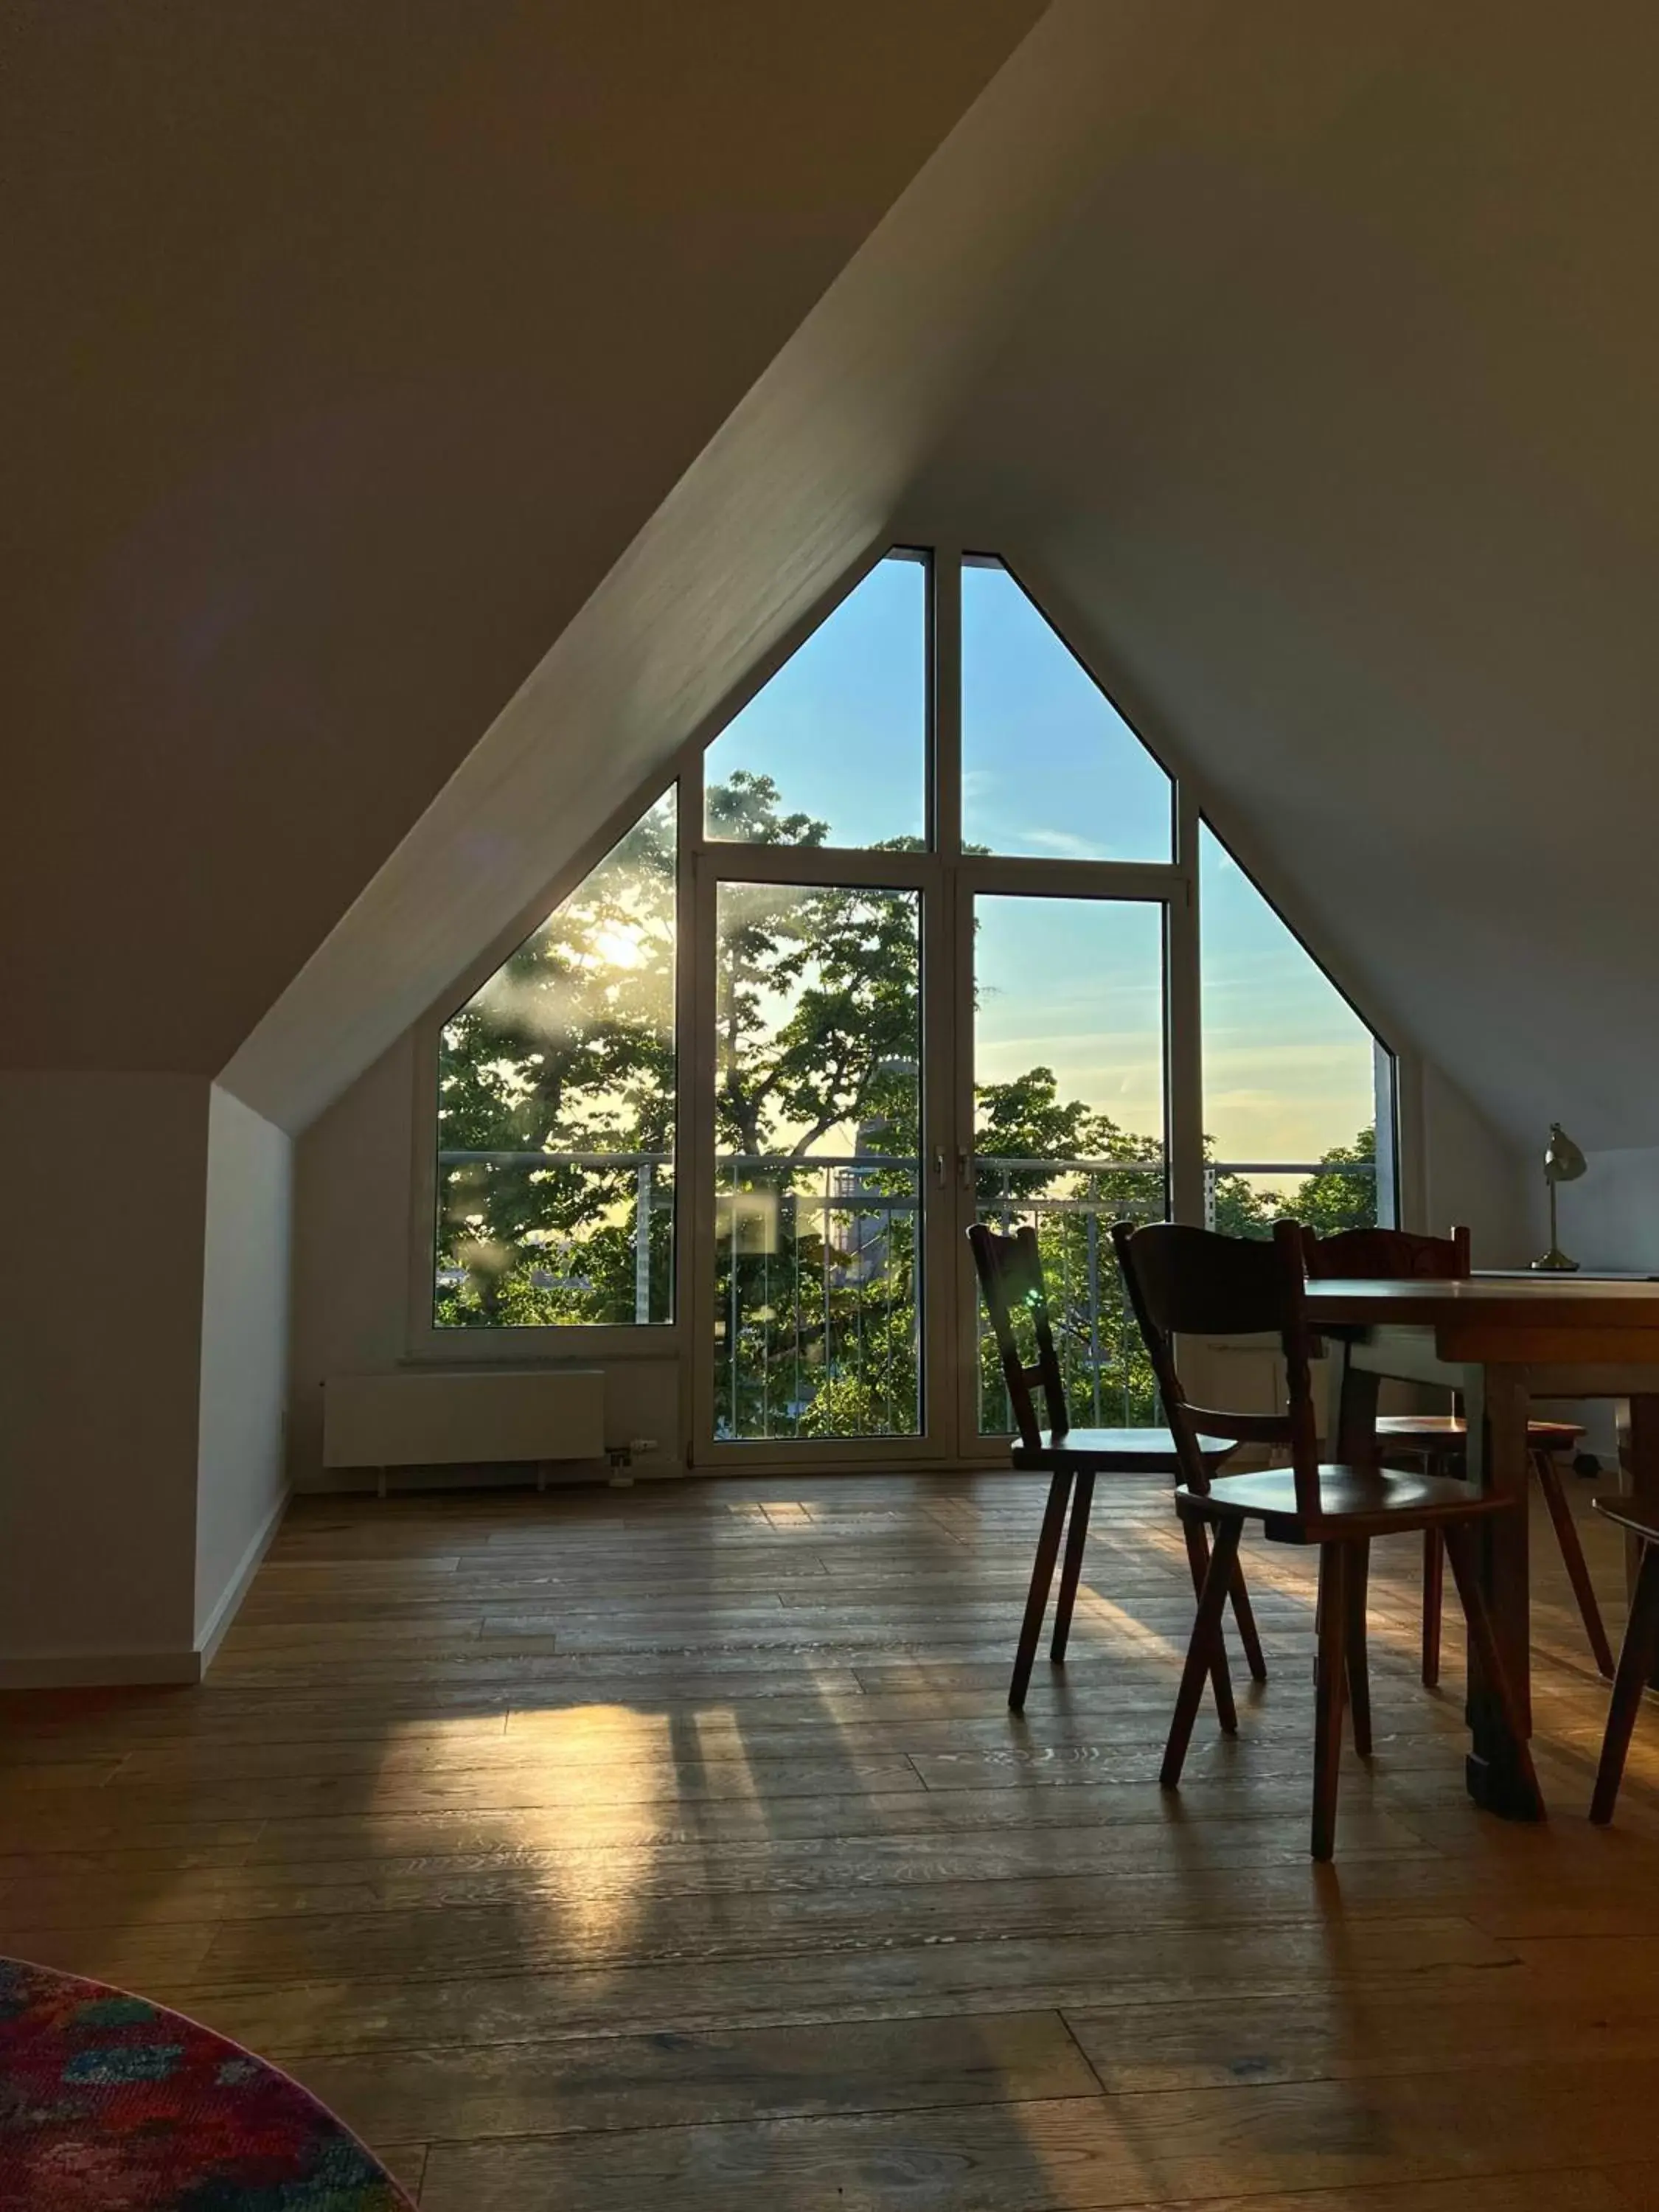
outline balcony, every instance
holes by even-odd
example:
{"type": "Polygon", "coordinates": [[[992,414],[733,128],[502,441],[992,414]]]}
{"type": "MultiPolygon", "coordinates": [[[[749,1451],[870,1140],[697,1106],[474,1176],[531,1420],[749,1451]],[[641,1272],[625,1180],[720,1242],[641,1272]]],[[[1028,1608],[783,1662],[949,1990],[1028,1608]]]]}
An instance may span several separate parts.
{"type": "MultiPolygon", "coordinates": [[[[715,1435],[729,1441],[913,1437],[921,1425],[922,1360],[917,1230],[923,1183],[918,1158],[860,1154],[726,1154],[716,1160],[714,1284],[715,1435]]],[[[447,1231],[436,1279],[440,1313],[482,1282],[464,1326],[593,1321],[660,1322],[669,1318],[674,1199],[674,1156],[665,1152],[445,1152],[438,1155],[447,1231]],[[468,1249],[465,1230],[468,1194],[499,1177],[518,1178],[526,1231],[516,1248],[468,1249]],[[534,1228],[538,1187],[584,1190],[593,1224],[585,1234],[555,1237],[534,1228]]],[[[1034,1224],[1042,1248],[1054,1333],[1073,1420],[1093,1426],[1152,1425],[1158,1419],[1153,1380],[1125,1304],[1107,1232],[1112,1221],[1167,1218],[1167,1174],[1161,1161],[975,1156],[972,1163],[975,1216],[1003,1231],[1034,1224]]],[[[1376,1218],[1374,1162],[1214,1162],[1206,1165],[1206,1221],[1231,1233],[1264,1234],[1276,1212],[1294,1211],[1310,1179],[1342,1178],[1353,1186],[1352,1218],[1376,1218]]],[[[1006,1435],[1012,1424],[995,1350],[982,1318],[975,1373],[980,1434],[1006,1435]]]]}

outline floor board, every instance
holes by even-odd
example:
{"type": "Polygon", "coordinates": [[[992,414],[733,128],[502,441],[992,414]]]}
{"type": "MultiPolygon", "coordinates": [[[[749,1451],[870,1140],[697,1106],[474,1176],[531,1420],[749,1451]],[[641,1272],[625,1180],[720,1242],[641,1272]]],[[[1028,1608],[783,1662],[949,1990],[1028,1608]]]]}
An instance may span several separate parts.
{"type": "MultiPolygon", "coordinates": [[[[1376,1754],[1346,1758],[1335,1866],[1310,1863],[1312,1573],[1303,1555],[1246,1546],[1271,1680],[1240,1687],[1236,1740],[1201,1716],[1182,1792],[1163,1794],[1156,1773],[1192,1602],[1178,1534],[1158,1485],[1103,1487],[1066,1667],[1040,1659],[1024,1719],[1005,1710],[1007,1670],[1042,1498],[1018,1479],[876,1476],[642,1486],[637,1490],[301,1500],[294,1509],[205,1684],[191,1690],[0,1693],[0,1946],[174,2002],[288,2065],[377,2145],[428,2212],[618,2212],[655,2199],[668,2212],[1067,2212],[1181,2203],[1216,2212],[1659,2212],[1659,2172],[1635,2124],[1659,2058],[1659,1712],[1643,1715],[1617,1826],[1593,1832],[1583,1819],[1606,1705],[1541,1516],[1534,1530],[1535,1753],[1553,1814],[1540,1829],[1492,1821],[1462,1792],[1462,1635],[1449,1620],[1443,1689],[1419,1686],[1415,1547],[1379,1547],[1370,1593],[1376,1754]]],[[[1614,1632],[1624,1610],[1619,1544],[1586,1516],[1585,1540],[1614,1632]]]]}

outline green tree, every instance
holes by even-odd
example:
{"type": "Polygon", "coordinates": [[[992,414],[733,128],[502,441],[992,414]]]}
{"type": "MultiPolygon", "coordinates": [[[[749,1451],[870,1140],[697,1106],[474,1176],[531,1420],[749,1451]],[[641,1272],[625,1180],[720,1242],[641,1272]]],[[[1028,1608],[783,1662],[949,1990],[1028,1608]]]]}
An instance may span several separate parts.
{"type": "MultiPolygon", "coordinates": [[[[728,884],[720,893],[715,1004],[717,1422],[726,1435],[872,1436],[913,1432],[918,1418],[917,1232],[921,1152],[919,910],[914,894],[867,887],[728,884]]],[[[672,796],[651,810],[446,1026],[441,1048],[436,1316],[442,1324],[476,1328],[610,1321],[667,1320],[672,1310],[676,829],[672,796]]],[[[1042,1064],[976,1090],[976,1207],[994,1226],[1035,1221],[1073,1419],[1109,1424],[1157,1419],[1153,1381],[1123,1300],[1105,1231],[1114,1218],[1162,1218],[1167,1206],[1164,1144],[1061,1092],[1054,1069],[1042,1064]]],[[[729,838],[759,846],[820,847],[827,825],[785,805],[772,780],[741,772],[708,793],[710,823],[729,838]]],[[[1325,1231],[1372,1218],[1375,1181],[1334,1171],[1375,1158],[1373,1132],[1329,1152],[1287,1207],[1325,1231]]],[[[1212,1187],[1215,1225],[1232,1234],[1266,1235],[1279,1208],[1241,1176],[1220,1175],[1212,1187]]],[[[981,1402],[986,1426],[1007,1425],[1001,1376],[988,1334],[981,1339],[981,1402]]],[[[878,849],[915,851],[910,838],[878,849]]]]}
{"type": "MultiPolygon", "coordinates": [[[[1208,1176],[1207,1224],[1221,1234],[1263,1239],[1269,1237],[1279,1209],[1244,1176],[1211,1170],[1208,1176]]],[[[1203,1142],[1206,1163],[1213,1158],[1214,1141],[1206,1135],[1203,1142]]]]}
{"type": "Polygon", "coordinates": [[[1334,1170],[1347,1164],[1370,1168],[1370,1172],[1317,1174],[1304,1181],[1286,1211],[1323,1237],[1351,1229],[1376,1225],[1376,1130],[1372,1125],[1359,1131],[1352,1145],[1333,1146],[1321,1155],[1321,1167],[1334,1170]]]}
{"type": "MultiPolygon", "coordinates": [[[[1333,1146],[1321,1156],[1320,1166],[1331,1171],[1306,1177],[1293,1192],[1283,1197],[1257,1189],[1246,1176],[1225,1172],[1212,1175],[1210,1189],[1210,1224],[1223,1234],[1261,1238],[1270,1237],[1275,1220],[1284,1217],[1305,1222],[1322,1236],[1351,1228],[1376,1224],[1375,1128],[1369,1127],[1358,1133],[1352,1145],[1333,1146]],[[1340,1170],[1346,1163],[1366,1164],[1372,1171],[1345,1174],[1340,1170]]],[[[1206,1138],[1206,1158],[1213,1156],[1213,1142],[1206,1138]]]]}
{"type": "MultiPolygon", "coordinates": [[[[514,1160],[440,1159],[436,1318],[441,1326],[489,1327],[635,1319],[636,1261],[631,1227],[641,1180],[635,1160],[605,1165],[607,1156],[672,1152],[674,1111],[673,982],[676,853],[672,797],[653,807],[444,1028],[440,1042],[440,1155],[491,1152],[520,1156],[514,1160]],[[536,1164],[534,1154],[586,1154],[594,1164],[536,1164]]],[[[653,1169],[647,1264],[650,1316],[665,1319],[672,1307],[672,1182],[653,1169]]]]}
{"type": "MultiPolygon", "coordinates": [[[[1127,1306],[1106,1231],[1112,1221],[1162,1219],[1167,1209],[1167,1184],[1162,1139],[1129,1132],[1083,1101],[1061,1098],[1054,1071],[1040,1065],[1007,1081],[976,1085],[975,1185],[979,1218],[1005,1232],[1029,1218],[1036,1226],[1057,1353],[1074,1421],[1111,1425],[1156,1421],[1156,1391],[1148,1360],[1127,1306]]],[[[994,1341],[986,1330],[980,1349],[981,1428],[997,1430],[1012,1425],[994,1341]]],[[[1034,1347],[1024,1341],[1022,1357],[1034,1357],[1034,1347]]]]}
{"type": "MultiPolygon", "coordinates": [[[[852,1435],[914,1432],[919,1419],[915,1244],[920,1127],[920,909],[914,894],[876,889],[751,884],[723,885],[718,911],[715,1010],[717,1419],[723,1433],[852,1435]],[[825,1143],[854,1167],[826,1168],[813,1158],[825,1143]]],[[[825,825],[801,814],[784,815],[770,780],[744,775],[714,801],[714,819],[740,821],[750,842],[818,844],[825,825]]],[[[908,838],[877,849],[914,851],[908,838]]]]}

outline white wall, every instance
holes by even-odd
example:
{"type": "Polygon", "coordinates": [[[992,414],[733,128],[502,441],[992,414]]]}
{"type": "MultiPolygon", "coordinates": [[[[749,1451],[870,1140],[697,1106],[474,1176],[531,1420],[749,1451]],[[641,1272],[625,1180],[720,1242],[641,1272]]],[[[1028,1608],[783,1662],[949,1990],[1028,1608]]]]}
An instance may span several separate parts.
{"type": "Polygon", "coordinates": [[[0,1275],[0,1680],[54,1682],[194,1680],[204,1640],[238,1588],[240,1569],[281,1511],[289,1217],[289,1140],[236,1100],[194,1075],[53,1072],[0,1074],[0,1146],[9,1164],[9,1265],[0,1275]]]}
{"type": "Polygon", "coordinates": [[[209,1112],[205,1241],[203,1276],[193,1641],[201,1650],[224,1624],[278,1520],[287,1494],[284,1440],[288,1374],[292,1146],[289,1137],[217,1085],[211,1091],[209,1112]]]}
{"type": "Polygon", "coordinates": [[[1027,555],[1097,620],[1115,672],[1181,744],[1230,835],[1298,886],[1302,908],[1342,951],[1356,994],[1402,1026],[1512,1139],[1530,1150],[1556,1115],[1588,1149],[1659,1146],[1659,1037],[1654,984],[1659,881],[1650,859],[1659,774],[1651,724],[1659,676],[1659,534],[1658,292],[1644,281],[1659,190],[1659,136],[1650,127],[1659,10],[1622,4],[1595,11],[1598,35],[1574,38],[1550,8],[1410,0],[1367,10],[1268,0],[1216,16],[1149,127],[1102,150],[1100,181],[995,365],[912,494],[919,505],[950,500],[1027,555]]]}
{"type": "MultiPolygon", "coordinates": [[[[1659,1273],[1659,1147],[1646,1146],[1587,1152],[1587,1173],[1579,1182],[1560,1187],[1558,1195],[1559,1236],[1562,1249],[1588,1268],[1659,1273]]],[[[1528,1208],[1537,1249],[1543,1249],[1547,1237],[1547,1199],[1540,1165],[1547,1133],[1540,1131],[1534,1153],[1527,1162],[1528,1208]]]]}
{"type": "Polygon", "coordinates": [[[1456,1223],[1469,1226],[1474,1261],[1478,1269],[1524,1266],[1533,1255],[1531,1226],[1527,1200],[1525,1155],[1507,1134],[1495,1128],[1459,1088],[1432,1064],[1419,1065],[1419,1125],[1413,1133],[1410,1105],[1402,1099],[1402,1121],[1408,1151],[1406,1225],[1443,1236],[1456,1223]],[[1416,1175],[1409,1154],[1414,1151],[1416,1175]]]}
{"type": "MultiPolygon", "coordinates": [[[[293,1323],[289,1471],[298,1489],[359,1487],[369,1478],[350,1471],[322,1469],[322,1386],[330,1375],[395,1372],[410,1357],[410,1291],[416,1261],[411,1243],[419,1235],[421,1265],[428,1257],[426,1233],[415,1215],[415,1133],[418,1109],[413,1032],[407,1032],[307,1131],[295,1147],[293,1323]]],[[[660,1449],[638,1463],[641,1474],[671,1472],[684,1463],[685,1433],[683,1381],[674,1352],[653,1338],[651,1354],[599,1361],[574,1348],[558,1364],[603,1366],[605,1375],[605,1441],[609,1449],[648,1436],[660,1449]]],[[[602,1463],[572,1463],[567,1473],[590,1480],[603,1471],[602,1463]]],[[[452,1468],[441,1479],[449,1486],[467,1479],[452,1468]]],[[[400,1484],[420,1480],[404,1473],[400,1484]]]]}
{"type": "Polygon", "coordinates": [[[321,1478],[322,1383],[331,1373],[380,1373],[393,1370],[406,1351],[409,1241],[412,1207],[413,1039],[406,1034],[337,1100],[296,1143],[289,1472],[298,1487],[310,1486],[321,1478]]]}
{"type": "MultiPolygon", "coordinates": [[[[0,1667],[65,1678],[182,1675],[280,1496],[285,1153],[271,1131],[209,1093],[229,1060],[667,496],[1035,19],[1042,0],[848,0],[836,11],[781,11],[758,42],[738,13],[659,9],[644,40],[623,9],[520,9],[483,28],[443,0],[361,0],[320,54],[261,11],[185,7],[180,21],[40,9],[9,48],[0,131],[29,181],[32,221],[9,258],[7,397],[32,428],[9,483],[0,677],[9,726],[28,732],[28,772],[10,779],[0,941],[2,1097],[9,1233],[0,1316],[0,1667]]],[[[401,1322],[407,1185],[398,1182],[401,1228],[364,1256],[366,1299],[387,1260],[391,1323],[401,1322]]],[[[295,1039],[295,1079],[314,1104],[334,1091],[317,1033],[295,1039]]],[[[617,743],[614,718],[560,793],[568,810],[617,743]]],[[[698,683],[713,617],[653,696],[698,683]]],[[[765,590],[789,599],[792,548],[780,540],[760,562],[765,590]]],[[[359,974],[370,1029],[392,985],[385,958],[359,974]]],[[[462,890],[501,874],[476,836],[463,846],[462,890]]],[[[818,518],[849,498],[851,458],[811,507],[818,518]]],[[[759,609],[725,596],[720,618],[739,632],[759,609]]],[[[408,1016],[396,1015],[349,1065],[354,1073],[408,1016]]],[[[631,680],[662,647],[652,621],[631,680]]],[[[705,558],[692,581],[720,598],[705,558]]]]}
{"type": "Polygon", "coordinates": [[[176,1678],[187,1674],[193,1640],[197,1418],[210,1085],[184,1075],[51,1072],[0,1076],[0,1152],[7,1164],[7,1261],[0,1282],[0,1679],[15,1681],[176,1678]]]}

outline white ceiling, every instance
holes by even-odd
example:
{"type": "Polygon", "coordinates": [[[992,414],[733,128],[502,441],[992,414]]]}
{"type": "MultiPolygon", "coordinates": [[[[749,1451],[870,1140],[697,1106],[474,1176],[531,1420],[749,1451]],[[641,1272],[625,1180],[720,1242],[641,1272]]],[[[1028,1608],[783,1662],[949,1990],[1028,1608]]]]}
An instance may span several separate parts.
{"type": "Polygon", "coordinates": [[[1577,10],[1461,3],[1363,11],[1278,3],[1236,11],[1185,64],[1155,129],[1103,174],[1036,298],[915,492],[915,507],[1027,550],[1168,743],[1216,794],[1218,810],[1386,1021],[1415,1038],[1500,1125],[1530,1140],[1557,1115],[1591,1146],[1659,1144],[1659,288],[1652,282],[1659,189],[1659,10],[1620,3],[1577,10]]]}
{"type": "MultiPolygon", "coordinates": [[[[633,812],[641,783],[781,646],[887,531],[903,492],[1030,290],[1096,171],[1098,145],[1130,138],[1184,46],[1165,36],[1159,0],[1103,9],[1088,1],[1050,11],[898,200],[586,601],[425,814],[222,1072],[224,1083],[287,1127],[301,1127],[499,936],[528,927],[527,913],[620,805],[633,812]]],[[[1208,6],[1186,9],[1190,37],[1208,6]]]]}
{"type": "Polygon", "coordinates": [[[5,527],[0,533],[0,722],[8,753],[6,866],[0,872],[0,1063],[217,1072],[334,926],[1041,11],[1039,0],[699,0],[686,7],[631,0],[147,0],[141,7],[11,0],[1,13],[0,397],[8,426],[5,527]]]}
{"type": "Polygon", "coordinates": [[[1403,0],[1364,12],[1316,0],[1060,0],[965,116],[1035,9],[914,0],[783,15],[799,43],[757,58],[747,0],[726,0],[684,39],[640,40],[620,9],[556,7],[473,51],[436,4],[412,51],[385,52],[392,8],[356,9],[323,80],[265,13],[256,59],[211,29],[223,8],[164,5],[148,31],[62,60],[47,121],[90,83],[70,151],[36,124],[30,154],[53,184],[18,296],[44,327],[78,252],[90,279],[25,395],[45,437],[27,488],[11,678],[40,785],[9,891],[40,945],[3,1049],[56,1064],[220,1066],[276,1119],[303,1123],[589,834],[632,779],[687,735],[896,509],[1029,551],[1167,742],[1218,793],[1218,810],[1382,1012],[1517,1134],[1558,1113],[1588,1146],[1659,1142],[1653,859],[1659,327],[1650,240],[1659,202],[1659,15],[1644,3],[1403,0]],[[554,647],[400,852],[397,844],[550,641],[554,647]],[[107,915],[134,989],[112,1004],[107,915]],[[120,198],[130,154],[148,193],[120,198]]]}

